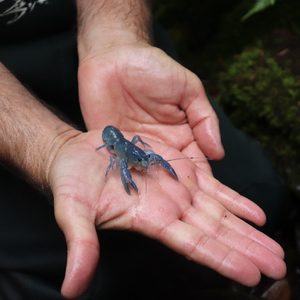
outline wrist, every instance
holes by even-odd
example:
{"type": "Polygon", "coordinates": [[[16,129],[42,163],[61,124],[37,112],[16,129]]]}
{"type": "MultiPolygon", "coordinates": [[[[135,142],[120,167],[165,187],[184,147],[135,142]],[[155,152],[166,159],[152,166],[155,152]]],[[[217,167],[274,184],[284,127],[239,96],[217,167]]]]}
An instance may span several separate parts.
{"type": "Polygon", "coordinates": [[[39,173],[39,177],[34,179],[38,181],[36,182],[39,188],[45,191],[51,191],[51,186],[50,173],[51,167],[55,159],[58,155],[68,143],[71,140],[82,133],[67,124],[63,122],[57,126],[50,131],[49,132],[49,136],[47,137],[47,141],[44,145],[45,152],[41,156],[43,157],[42,162],[44,163],[40,164],[39,173]]]}
{"type": "Polygon", "coordinates": [[[147,40],[138,38],[134,33],[121,29],[97,28],[97,30],[93,30],[86,34],[78,37],[78,49],[79,61],[81,62],[86,59],[100,54],[104,54],[109,53],[113,49],[127,45],[140,45],[149,46],[150,43],[147,40]]]}
{"type": "Polygon", "coordinates": [[[88,56],[91,56],[98,51],[105,51],[113,47],[125,44],[138,43],[151,44],[151,23],[152,23],[149,5],[146,0],[105,0],[89,1],[77,0],[78,14],[78,51],[80,60],[88,56]]]}

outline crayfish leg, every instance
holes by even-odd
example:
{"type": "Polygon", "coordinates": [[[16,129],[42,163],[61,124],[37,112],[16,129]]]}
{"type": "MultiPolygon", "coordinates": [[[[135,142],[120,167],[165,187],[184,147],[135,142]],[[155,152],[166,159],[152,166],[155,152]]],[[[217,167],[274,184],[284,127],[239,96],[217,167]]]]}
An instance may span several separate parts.
{"type": "Polygon", "coordinates": [[[133,182],[131,173],[130,172],[128,169],[128,165],[125,159],[122,159],[120,163],[120,175],[123,186],[127,193],[127,194],[131,195],[130,189],[129,188],[129,184],[131,185],[136,192],[138,192],[138,189],[135,183],[133,182]]]}
{"type": "Polygon", "coordinates": [[[139,141],[144,147],[144,149],[146,145],[147,146],[151,148],[151,146],[143,141],[140,137],[139,135],[135,135],[132,140],[131,142],[134,144],[137,144],[139,141]]]}

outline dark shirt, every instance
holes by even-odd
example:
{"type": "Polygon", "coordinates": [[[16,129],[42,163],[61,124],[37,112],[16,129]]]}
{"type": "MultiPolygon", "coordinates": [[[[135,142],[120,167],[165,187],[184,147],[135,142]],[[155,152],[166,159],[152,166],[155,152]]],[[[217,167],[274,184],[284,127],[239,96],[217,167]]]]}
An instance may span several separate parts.
{"type": "Polygon", "coordinates": [[[0,0],[0,61],[31,91],[39,98],[49,103],[77,124],[83,124],[78,102],[77,71],[78,64],[76,30],[76,0],[0,0]]]}
{"type": "Polygon", "coordinates": [[[76,10],[75,1],[71,0],[2,0],[0,3],[0,44],[6,43],[28,41],[50,36],[75,28],[76,20],[76,10]]]}

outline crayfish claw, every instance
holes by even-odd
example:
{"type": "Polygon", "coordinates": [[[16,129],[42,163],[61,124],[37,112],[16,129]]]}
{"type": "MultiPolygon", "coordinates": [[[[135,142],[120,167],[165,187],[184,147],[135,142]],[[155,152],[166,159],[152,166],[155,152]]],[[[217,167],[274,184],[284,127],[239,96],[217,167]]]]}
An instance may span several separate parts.
{"type": "Polygon", "coordinates": [[[177,181],[178,179],[178,177],[175,171],[169,163],[160,156],[161,155],[156,154],[152,151],[154,153],[151,153],[148,149],[147,153],[150,153],[150,161],[151,159],[150,165],[159,164],[166,170],[173,175],[173,176],[177,181]]]}
{"type": "Polygon", "coordinates": [[[164,169],[171,173],[176,180],[178,180],[178,177],[175,171],[172,167],[167,161],[163,160],[160,164],[164,169]]]}

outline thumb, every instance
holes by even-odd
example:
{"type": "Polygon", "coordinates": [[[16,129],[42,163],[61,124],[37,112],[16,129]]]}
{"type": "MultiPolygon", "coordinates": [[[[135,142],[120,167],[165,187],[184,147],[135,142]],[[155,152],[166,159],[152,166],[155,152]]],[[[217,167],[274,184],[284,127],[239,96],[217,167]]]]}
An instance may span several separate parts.
{"type": "Polygon", "coordinates": [[[218,118],[208,99],[204,88],[201,82],[197,76],[191,72],[187,72],[188,77],[188,81],[182,102],[180,106],[186,112],[189,122],[198,145],[205,155],[210,158],[216,160],[222,159],[225,155],[223,145],[222,147],[218,118]]]}
{"type": "Polygon", "coordinates": [[[69,199],[66,201],[56,201],[61,204],[55,205],[55,214],[57,222],[65,235],[68,248],[67,264],[65,278],[61,290],[63,296],[68,299],[72,299],[77,298],[85,292],[89,286],[94,276],[97,267],[100,251],[98,238],[94,223],[90,216],[92,216],[91,209],[84,204],[77,201],[68,196],[65,196],[69,199]]]}

